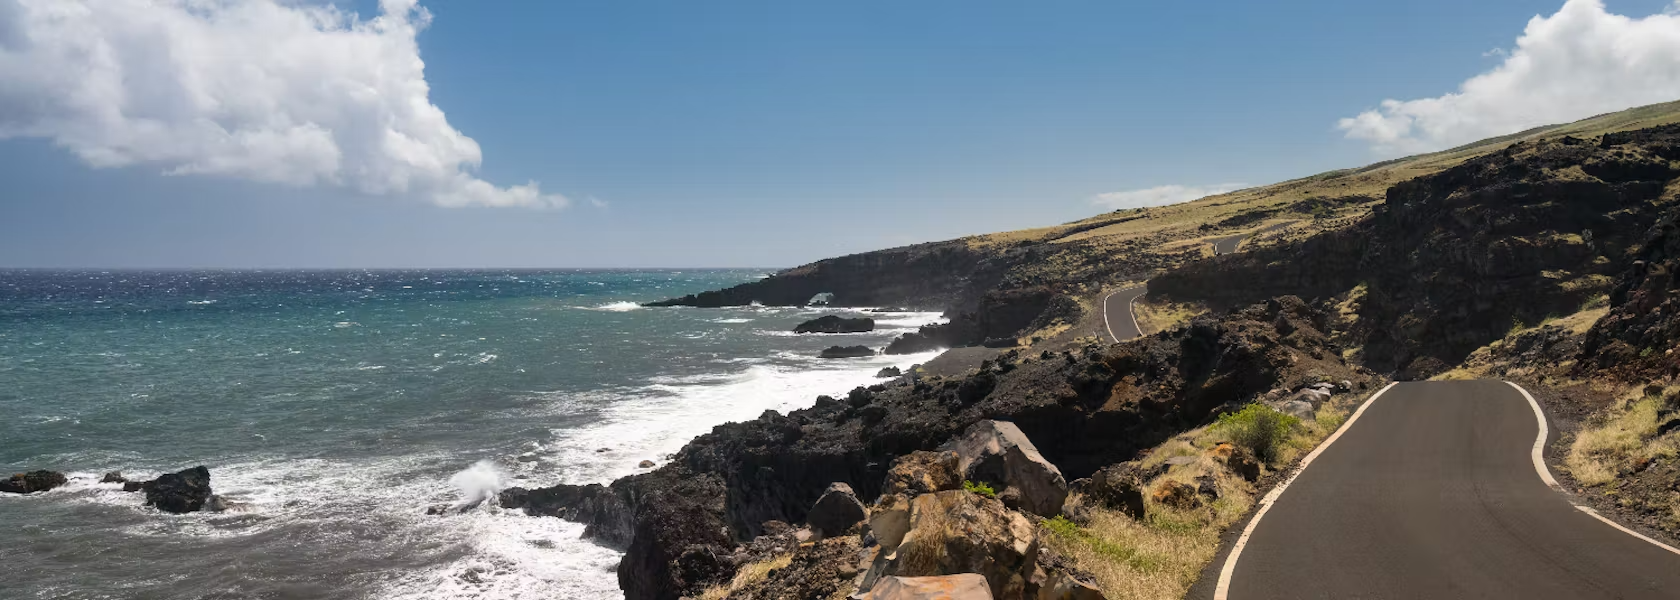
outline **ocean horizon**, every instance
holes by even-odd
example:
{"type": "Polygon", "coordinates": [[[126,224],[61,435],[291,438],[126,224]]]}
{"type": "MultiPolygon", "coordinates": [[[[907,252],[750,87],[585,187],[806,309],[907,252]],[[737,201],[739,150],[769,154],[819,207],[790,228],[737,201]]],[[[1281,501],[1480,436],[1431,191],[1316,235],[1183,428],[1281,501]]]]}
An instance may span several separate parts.
{"type": "Polygon", "coordinates": [[[816,316],[856,312],[828,307],[642,308],[641,303],[762,279],[764,269],[0,269],[0,464],[12,472],[49,468],[69,473],[70,484],[38,495],[0,495],[0,521],[14,525],[0,555],[9,568],[7,593],[27,598],[265,597],[272,598],[618,598],[617,551],[581,539],[582,525],[498,509],[493,502],[441,516],[425,514],[432,506],[464,507],[507,486],[602,483],[663,463],[687,441],[719,424],[809,406],[817,397],[872,383],[878,369],[924,362],[936,353],[843,360],[817,359],[828,345],[883,345],[894,336],[941,319],[937,313],[876,313],[878,329],[864,334],[796,335],[793,326],[816,316]],[[111,470],[138,480],[202,464],[235,510],[172,515],[143,506],[143,498],[99,479],[111,470]]]}

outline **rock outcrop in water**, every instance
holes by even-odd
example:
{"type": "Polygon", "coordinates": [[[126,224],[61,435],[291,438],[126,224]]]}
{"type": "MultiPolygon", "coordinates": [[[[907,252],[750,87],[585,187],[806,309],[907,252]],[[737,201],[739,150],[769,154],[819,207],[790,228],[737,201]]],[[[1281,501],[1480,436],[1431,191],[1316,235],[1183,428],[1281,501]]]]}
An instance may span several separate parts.
{"type": "Polygon", "coordinates": [[[148,506],[153,506],[165,512],[178,513],[195,512],[204,509],[213,497],[209,470],[202,465],[173,473],[167,473],[141,486],[148,506]]]}
{"type": "Polygon", "coordinates": [[[797,326],[793,332],[798,333],[822,333],[831,334],[868,332],[874,330],[875,322],[873,318],[845,318],[834,315],[826,315],[803,323],[797,326]]]}
{"type": "Polygon", "coordinates": [[[65,475],[59,472],[44,470],[37,470],[12,475],[9,479],[0,480],[0,493],[28,494],[38,492],[43,492],[66,484],[68,480],[65,475]]]}
{"type": "Polygon", "coordinates": [[[857,358],[870,357],[876,355],[875,351],[865,346],[859,345],[857,346],[833,346],[820,351],[819,358],[830,359],[857,358]]]}

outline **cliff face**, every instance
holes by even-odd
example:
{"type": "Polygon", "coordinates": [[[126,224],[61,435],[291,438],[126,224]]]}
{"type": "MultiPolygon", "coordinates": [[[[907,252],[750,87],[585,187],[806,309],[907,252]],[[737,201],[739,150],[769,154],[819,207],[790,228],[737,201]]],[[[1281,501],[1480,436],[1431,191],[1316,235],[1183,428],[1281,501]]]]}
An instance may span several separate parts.
{"type": "Polygon", "coordinates": [[[1462,361],[1472,351],[1502,337],[1515,326],[1576,312],[1586,300],[1610,290],[1611,282],[1631,265],[1630,249],[1640,248],[1642,234],[1674,198],[1667,190],[1680,170],[1671,165],[1680,128],[1667,127],[1589,140],[1570,138],[1517,144],[1433,175],[1403,182],[1389,189],[1384,203],[1356,225],[1296,242],[1188,265],[1152,280],[1151,291],[1174,298],[1233,305],[1281,293],[1343,303],[1348,344],[1362,348],[1359,356],[1370,368],[1424,378],[1462,361]]]}
{"type": "Polygon", "coordinates": [[[834,294],[830,304],[838,306],[904,306],[929,309],[961,308],[970,289],[984,289],[996,284],[1006,269],[1017,262],[1031,259],[1031,252],[1023,249],[986,252],[976,250],[960,240],[910,246],[827,259],[777,273],[768,278],[725,289],[651,303],[650,306],[684,306],[713,307],[746,305],[756,302],[766,305],[804,305],[819,293],[834,294]]]}
{"type": "Polygon", "coordinates": [[[908,378],[851,392],[846,398],[820,398],[812,408],[783,415],[769,411],[754,421],[722,425],[689,443],[671,463],[651,473],[621,479],[610,486],[558,486],[536,490],[509,490],[502,504],[588,523],[590,536],[628,549],[618,573],[630,599],[677,598],[729,578],[738,566],[728,559],[736,545],[762,533],[765,521],[799,522],[831,482],[847,482],[861,498],[877,496],[893,458],[939,446],[983,418],[1013,421],[1069,479],[1081,478],[1205,421],[1218,408],[1258,397],[1277,387],[1290,388],[1325,379],[1365,381],[1366,377],[1345,363],[1323,333],[1329,317],[1294,298],[1282,298],[1227,315],[1200,318],[1186,328],[1119,345],[1091,346],[1062,354],[1010,355],[965,378],[912,381],[908,378]]]}

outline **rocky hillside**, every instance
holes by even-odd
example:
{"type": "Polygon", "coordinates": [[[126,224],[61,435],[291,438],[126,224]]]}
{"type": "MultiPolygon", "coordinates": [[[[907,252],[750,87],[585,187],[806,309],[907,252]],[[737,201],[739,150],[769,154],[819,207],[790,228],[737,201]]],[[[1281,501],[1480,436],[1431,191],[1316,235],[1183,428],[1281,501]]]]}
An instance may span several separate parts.
{"type": "Polygon", "coordinates": [[[1645,228],[1668,212],[1676,198],[1671,183],[1680,172],[1672,163],[1680,129],[1670,127],[1589,139],[1572,137],[1517,143],[1438,173],[1394,185],[1367,217],[1346,228],[1297,241],[1187,265],[1151,281],[1152,294],[1229,306],[1284,293],[1341,305],[1342,329],[1361,363],[1380,371],[1424,379],[1458,364],[1473,351],[1504,336],[1513,328],[1578,311],[1588,300],[1611,291],[1613,282],[1629,270],[1644,244],[1645,228]]]}

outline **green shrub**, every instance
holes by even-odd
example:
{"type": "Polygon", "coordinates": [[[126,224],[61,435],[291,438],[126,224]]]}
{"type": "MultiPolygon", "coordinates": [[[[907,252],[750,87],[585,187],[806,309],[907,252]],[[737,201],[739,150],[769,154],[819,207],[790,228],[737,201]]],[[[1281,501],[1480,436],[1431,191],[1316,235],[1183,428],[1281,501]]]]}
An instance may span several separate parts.
{"type": "Polygon", "coordinates": [[[1278,451],[1286,442],[1292,429],[1300,422],[1298,418],[1285,414],[1260,403],[1253,403],[1234,413],[1228,413],[1220,416],[1216,425],[1233,443],[1246,449],[1262,460],[1270,462],[1276,459],[1278,451]]]}
{"type": "Polygon", "coordinates": [[[995,490],[986,483],[969,481],[965,480],[963,484],[964,489],[970,492],[975,493],[990,498],[995,498],[996,494],[995,490]]]}
{"type": "Polygon", "coordinates": [[[1077,525],[1073,523],[1064,516],[1059,515],[1051,519],[1044,521],[1046,526],[1052,533],[1073,539],[1079,538],[1082,534],[1077,525]]]}

